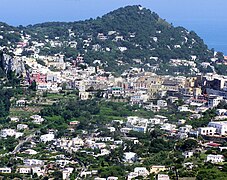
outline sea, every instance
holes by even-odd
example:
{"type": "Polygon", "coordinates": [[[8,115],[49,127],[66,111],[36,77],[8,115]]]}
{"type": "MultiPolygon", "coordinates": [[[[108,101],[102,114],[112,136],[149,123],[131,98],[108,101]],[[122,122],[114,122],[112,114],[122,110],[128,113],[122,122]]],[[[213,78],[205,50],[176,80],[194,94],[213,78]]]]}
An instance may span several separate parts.
{"type": "Polygon", "coordinates": [[[209,49],[214,48],[215,51],[219,51],[224,53],[223,54],[227,56],[227,21],[225,22],[226,21],[223,22],[219,20],[202,21],[198,20],[199,21],[179,21],[173,22],[173,25],[176,26],[182,26],[189,30],[193,30],[194,31],[204,40],[205,44],[207,44],[209,48],[209,49]]]}

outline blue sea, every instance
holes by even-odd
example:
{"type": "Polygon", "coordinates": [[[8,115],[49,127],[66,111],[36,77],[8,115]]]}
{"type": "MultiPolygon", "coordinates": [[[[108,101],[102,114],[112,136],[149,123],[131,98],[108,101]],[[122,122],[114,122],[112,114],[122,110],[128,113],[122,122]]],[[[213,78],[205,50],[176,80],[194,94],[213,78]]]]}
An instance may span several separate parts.
{"type": "Polygon", "coordinates": [[[176,26],[182,26],[189,30],[193,30],[194,31],[204,40],[205,44],[207,44],[210,49],[214,47],[215,51],[220,51],[224,53],[224,55],[227,55],[227,21],[214,20],[210,20],[204,21],[199,20],[197,21],[190,21],[192,22],[187,21],[183,21],[179,22],[180,21],[173,22],[173,25],[176,26]]]}

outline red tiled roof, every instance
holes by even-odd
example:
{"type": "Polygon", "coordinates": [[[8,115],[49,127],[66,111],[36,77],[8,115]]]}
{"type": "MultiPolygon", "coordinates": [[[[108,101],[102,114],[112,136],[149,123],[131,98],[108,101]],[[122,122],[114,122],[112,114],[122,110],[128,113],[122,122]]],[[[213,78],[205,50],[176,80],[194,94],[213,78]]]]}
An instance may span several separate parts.
{"type": "Polygon", "coordinates": [[[221,145],[222,144],[214,143],[209,143],[206,145],[210,146],[217,147],[221,145]]]}

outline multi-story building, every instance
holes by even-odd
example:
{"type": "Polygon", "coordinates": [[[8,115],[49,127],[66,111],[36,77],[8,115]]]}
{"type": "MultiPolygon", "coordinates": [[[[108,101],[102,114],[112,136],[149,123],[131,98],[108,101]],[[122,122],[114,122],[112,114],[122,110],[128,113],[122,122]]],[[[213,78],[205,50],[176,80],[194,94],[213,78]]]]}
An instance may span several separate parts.
{"type": "Polygon", "coordinates": [[[206,161],[208,162],[215,163],[219,163],[224,161],[224,156],[222,155],[217,155],[209,154],[207,157],[206,161]]]}
{"type": "Polygon", "coordinates": [[[40,165],[40,166],[44,165],[44,162],[42,160],[34,159],[24,159],[23,163],[24,161],[24,165],[31,166],[36,165],[40,165]]]}
{"type": "Polygon", "coordinates": [[[202,135],[213,136],[216,132],[216,128],[212,127],[200,127],[198,130],[199,134],[202,135]]]}
{"type": "Polygon", "coordinates": [[[11,171],[11,168],[10,168],[4,167],[6,168],[0,168],[0,173],[11,173],[12,169],[11,171]]]}
{"type": "Polygon", "coordinates": [[[209,122],[208,127],[212,127],[216,129],[216,133],[218,133],[220,135],[227,135],[227,121],[211,121],[213,122],[209,122]]]}
{"type": "Polygon", "coordinates": [[[223,97],[221,96],[210,95],[208,101],[208,107],[211,107],[212,108],[217,106],[223,99],[223,97]]]}

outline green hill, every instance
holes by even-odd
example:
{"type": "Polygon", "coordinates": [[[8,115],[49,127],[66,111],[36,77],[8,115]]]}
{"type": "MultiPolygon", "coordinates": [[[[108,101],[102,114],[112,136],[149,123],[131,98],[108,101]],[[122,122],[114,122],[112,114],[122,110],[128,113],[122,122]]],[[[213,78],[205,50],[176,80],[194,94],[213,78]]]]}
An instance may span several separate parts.
{"type": "Polygon", "coordinates": [[[15,45],[15,43],[19,42],[21,37],[20,35],[19,28],[18,28],[11,26],[10,26],[5,23],[0,22],[0,45],[3,46],[8,46],[15,45]]]}
{"type": "MultiPolygon", "coordinates": [[[[31,35],[31,42],[37,41],[46,44],[41,48],[40,55],[50,55],[58,53],[66,54],[65,55],[68,60],[75,59],[78,54],[82,54],[86,63],[92,64],[94,60],[101,60],[103,66],[106,70],[120,73],[124,70],[132,66],[141,67],[148,69],[155,66],[158,67],[160,73],[165,72],[165,68],[169,69],[169,59],[183,59],[190,60],[192,56],[196,56],[196,62],[200,62],[207,61],[212,56],[212,52],[207,47],[199,36],[193,31],[189,31],[182,27],[175,27],[159,17],[156,13],[152,12],[148,9],[137,6],[128,6],[116,10],[98,18],[75,22],[51,22],[33,25],[21,28],[27,34],[31,35]],[[53,46],[52,40],[54,42],[58,42],[58,45],[53,46]],[[72,46],[72,41],[76,45],[72,46]]],[[[188,71],[187,67],[184,71],[188,71]]]]}

